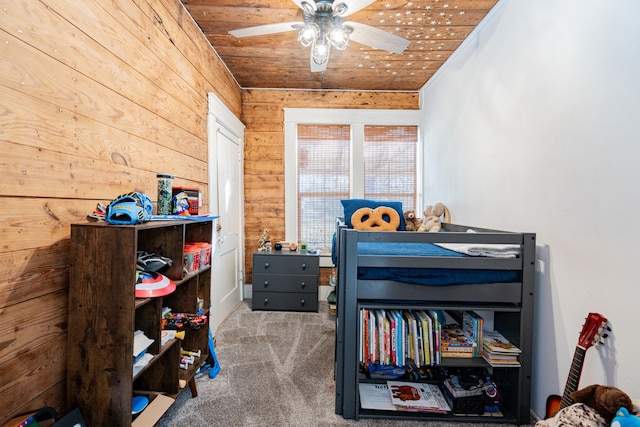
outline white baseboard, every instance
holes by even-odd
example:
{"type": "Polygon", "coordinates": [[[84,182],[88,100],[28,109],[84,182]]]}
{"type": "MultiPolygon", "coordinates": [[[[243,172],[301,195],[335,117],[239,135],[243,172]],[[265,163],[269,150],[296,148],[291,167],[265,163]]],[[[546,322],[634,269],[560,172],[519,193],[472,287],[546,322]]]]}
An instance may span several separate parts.
{"type": "Polygon", "coordinates": [[[541,419],[536,412],[532,409],[530,409],[530,412],[531,418],[534,422],[534,423],[541,420],[541,419]]]}

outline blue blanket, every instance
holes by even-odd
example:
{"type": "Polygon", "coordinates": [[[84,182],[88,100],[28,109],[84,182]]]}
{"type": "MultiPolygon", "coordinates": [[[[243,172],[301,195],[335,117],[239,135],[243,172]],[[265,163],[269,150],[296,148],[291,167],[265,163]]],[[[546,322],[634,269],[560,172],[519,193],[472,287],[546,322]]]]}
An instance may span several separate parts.
{"type": "MultiPolygon", "coordinates": [[[[519,282],[519,271],[460,269],[436,269],[359,267],[358,272],[358,279],[367,280],[389,280],[413,284],[430,285],[434,286],[445,285],[500,283],[519,282]]],[[[455,257],[469,257],[467,255],[450,250],[431,243],[404,243],[382,242],[358,242],[358,253],[362,255],[424,256],[455,257]]]]}

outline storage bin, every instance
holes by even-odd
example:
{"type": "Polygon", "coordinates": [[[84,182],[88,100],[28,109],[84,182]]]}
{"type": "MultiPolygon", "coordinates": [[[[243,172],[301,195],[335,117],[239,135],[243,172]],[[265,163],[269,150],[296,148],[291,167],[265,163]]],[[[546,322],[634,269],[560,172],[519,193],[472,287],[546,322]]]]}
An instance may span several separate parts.
{"type": "Polygon", "coordinates": [[[186,243],[184,247],[184,270],[186,274],[197,272],[200,268],[200,248],[192,243],[186,243]]]}
{"type": "Polygon", "coordinates": [[[195,247],[199,250],[199,270],[209,266],[211,262],[211,253],[212,245],[207,242],[188,242],[187,244],[191,245],[195,247]]]}

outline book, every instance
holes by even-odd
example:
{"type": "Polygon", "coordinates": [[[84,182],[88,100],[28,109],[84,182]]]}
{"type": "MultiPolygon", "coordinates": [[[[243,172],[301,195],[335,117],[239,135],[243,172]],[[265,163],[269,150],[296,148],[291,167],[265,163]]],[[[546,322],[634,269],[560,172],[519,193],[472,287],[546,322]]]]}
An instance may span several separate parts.
{"type": "Polygon", "coordinates": [[[408,310],[403,310],[403,316],[405,320],[407,331],[407,351],[405,351],[406,357],[412,359],[417,364],[417,358],[415,354],[416,343],[415,330],[414,326],[415,321],[408,310]]]}
{"type": "Polygon", "coordinates": [[[376,332],[377,346],[375,350],[375,359],[381,364],[387,364],[385,349],[385,326],[384,322],[385,316],[384,310],[378,309],[374,310],[374,314],[376,323],[376,332]]]}
{"type": "Polygon", "coordinates": [[[474,354],[475,347],[473,346],[452,346],[444,345],[441,347],[441,351],[443,354],[447,352],[461,352],[474,354]]]}
{"type": "Polygon", "coordinates": [[[396,365],[401,366],[405,366],[405,362],[404,353],[405,349],[404,340],[405,330],[403,318],[401,314],[400,310],[392,310],[391,312],[396,320],[396,356],[397,360],[396,365]]]}
{"type": "Polygon", "coordinates": [[[476,345],[474,350],[475,356],[481,356],[483,342],[482,341],[483,335],[484,319],[474,311],[464,311],[462,317],[462,327],[464,332],[476,345]]]}
{"type": "Polygon", "coordinates": [[[438,385],[425,383],[413,383],[397,381],[387,381],[387,384],[392,404],[399,410],[407,410],[433,412],[449,412],[451,409],[438,385]]]}
{"type": "Polygon", "coordinates": [[[417,366],[422,366],[426,365],[425,360],[422,329],[420,319],[415,311],[412,311],[412,315],[414,319],[416,328],[417,343],[417,347],[418,357],[417,366]]]}
{"type": "Polygon", "coordinates": [[[472,351],[463,352],[449,351],[442,351],[441,353],[441,357],[446,358],[474,358],[474,352],[472,351]]]}
{"type": "Polygon", "coordinates": [[[397,354],[397,324],[395,315],[391,311],[387,311],[386,314],[389,325],[389,330],[390,334],[389,338],[390,348],[390,363],[394,365],[398,365],[397,354]]]}
{"type": "Polygon", "coordinates": [[[432,323],[432,335],[434,342],[434,364],[438,364],[441,362],[440,339],[440,324],[438,318],[437,312],[433,310],[429,310],[427,314],[431,317],[432,323]]]}
{"type": "Polygon", "coordinates": [[[375,312],[371,309],[368,314],[369,314],[369,321],[368,319],[369,325],[369,350],[368,361],[372,363],[376,361],[377,338],[376,329],[376,325],[375,312]]]}
{"type": "Polygon", "coordinates": [[[362,408],[368,409],[396,411],[397,407],[392,403],[387,384],[366,383],[360,382],[359,387],[360,403],[362,408]]]}
{"type": "Polygon", "coordinates": [[[359,340],[358,345],[359,363],[363,363],[365,362],[365,358],[363,356],[365,350],[364,349],[364,337],[363,339],[364,333],[364,310],[361,309],[359,312],[359,320],[358,324],[359,340]]]}
{"type": "Polygon", "coordinates": [[[511,353],[520,354],[521,350],[515,345],[508,340],[501,334],[497,331],[493,331],[485,330],[483,333],[483,347],[487,349],[490,353],[511,353]]]}
{"type": "Polygon", "coordinates": [[[463,352],[467,351],[474,352],[474,347],[476,347],[476,343],[471,340],[464,332],[461,326],[456,324],[442,325],[440,345],[443,352],[449,349],[455,349],[454,352],[463,352]]]}
{"type": "Polygon", "coordinates": [[[432,346],[433,344],[431,335],[432,335],[430,323],[430,319],[424,311],[420,310],[415,312],[420,321],[420,327],[422,331],[422,341],[424,357],[424,365],[430,365],[434,364],[432,356],[433,351],[432,346]]]}
{"type": "Polygon", "coordinates": [[[517,354],[499,353],[492,353],[483,348],[482,356],[490,365],[495,367],[504,366],[509,366],[516,367],[520,365],[517,354]]]}
{"type": "Polygon", "coordinates": [[[517,353],[498,353],[489,351],[486,347],[483,347],[482,352],[482,354],[492,359],[509,360],[518,360],[519,354],[517,353]]]}
{"type": "Polygon", "coordinates": [[[411,333],[412,341],[411,340],[413,360],[418,367],[423,365],[420,355],[420,339],[416,319],[412,311],[408,311],[407,316],[408,314],[409,324],[411,329],[411,333]]]}

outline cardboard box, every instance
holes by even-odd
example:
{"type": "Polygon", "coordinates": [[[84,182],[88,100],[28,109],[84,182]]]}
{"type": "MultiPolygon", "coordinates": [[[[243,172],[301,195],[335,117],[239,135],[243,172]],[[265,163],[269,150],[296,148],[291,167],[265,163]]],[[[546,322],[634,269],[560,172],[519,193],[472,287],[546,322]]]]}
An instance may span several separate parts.
{"type": "Polygon", "coordinates": [[[153,427],[175,400],[159,393],[132,423],[132,427],[153,427]]]}

